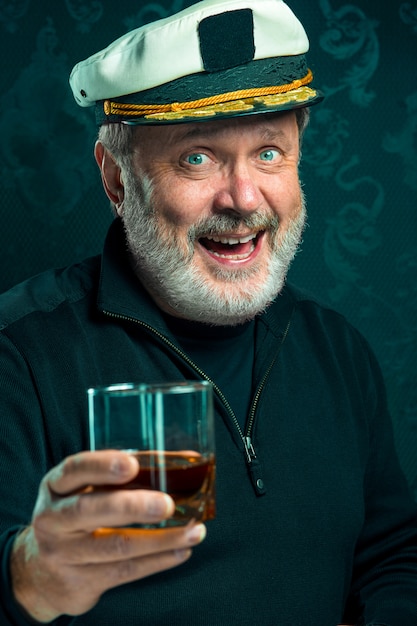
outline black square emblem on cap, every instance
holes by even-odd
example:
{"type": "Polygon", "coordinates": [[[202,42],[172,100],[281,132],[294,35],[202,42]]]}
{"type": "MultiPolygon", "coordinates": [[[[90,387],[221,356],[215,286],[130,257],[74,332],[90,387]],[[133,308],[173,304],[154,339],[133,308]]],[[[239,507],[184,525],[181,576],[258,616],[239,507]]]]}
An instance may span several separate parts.
{"type": "Polygon", "coordinates": [[[204,68],[208,72],[213,72],[238,66],[253,60],[255,52],[253,18],[252,9],[243,9],[230,11],[208,17],[202,20],[199,25],[200,50],[204,68]]]}

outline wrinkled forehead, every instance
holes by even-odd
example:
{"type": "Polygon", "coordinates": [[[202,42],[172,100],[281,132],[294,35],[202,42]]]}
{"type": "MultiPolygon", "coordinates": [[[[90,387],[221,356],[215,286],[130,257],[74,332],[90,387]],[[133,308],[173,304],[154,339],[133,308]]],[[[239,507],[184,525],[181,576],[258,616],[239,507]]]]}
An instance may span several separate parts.
{"type": "Polygon", "coordinates": [[[213,140],[219,137],[229,135],[243,136],[251,134],[271,141],[275,139],[293,136],[298,142],[298,130],[296,114],[293,110],[283,112],[266,114],[257,116],[238,117],[225,119],[201,122],[194,122],[183,124],[176,124],[161,126],[146,125],[134,127],[135,143],[151,141],[162,146],[195,141],[197,143],[207,140],[213,140]]]}

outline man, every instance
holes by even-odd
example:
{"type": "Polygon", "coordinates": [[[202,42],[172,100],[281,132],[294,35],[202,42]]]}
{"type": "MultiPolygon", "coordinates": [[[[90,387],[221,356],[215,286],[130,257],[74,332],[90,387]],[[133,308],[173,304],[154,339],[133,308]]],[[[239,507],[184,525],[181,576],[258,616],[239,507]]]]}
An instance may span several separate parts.
{"type": "Polygon", "coordinates": [[[101,257],[32,279],[2,297],[0,349],[2,482],[0,495],[2,568],[1,623],[6,625],[42,623],[88,625],[206,625],[334,626],[339,623],[408,626],[417,624],[417,514],[395,454],[380,372],[364,339],[340,316],[284,282],[303,230],[306,209],[298,177],[300,143],[310,106],[322,100],[306,64],[307,38],[301,25],[282,0],[205,0],[170,18],[133,31],[73,69],[71,87],[80,105],[95,105],[100,132],[95,151],[104,187],[116,213],[101,257]],[[117,489],[136,475],[139,465],[127,453],[114,451],[89,452],[85,390],[91,386],[131,380],[146,382],[203,378],[212,380],[216,390],[217,518],[207,523],[154,531],[110,529],[168,519],[175,508],[170,497],[159,492],[117,489]],[[84,487],[111,484],[115,490],[91,491],[84,487]]]}

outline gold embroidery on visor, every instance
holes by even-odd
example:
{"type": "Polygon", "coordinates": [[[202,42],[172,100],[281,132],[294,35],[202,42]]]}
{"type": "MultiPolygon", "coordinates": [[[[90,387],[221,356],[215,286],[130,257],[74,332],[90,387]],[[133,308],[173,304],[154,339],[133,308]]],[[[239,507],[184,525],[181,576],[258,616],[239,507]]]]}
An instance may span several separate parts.
{"type": "Polygon", "coordinates": [[[188,117],[210,116],[222,113],[246,111],[254,109],[258,105],[267,107],[277,106],[291,102],[304,102],[316,96],[317,91],[304,86],[312,81],[313,77],[310,69],[305,77],[284,85],[235,91],[197,100],[181,103],[177,102],[163,105],[151,104],[147,105],[141,104],[129,104],[113,102],[109,100],[104,101],[104,115],[115,115],[143,117],[150,120],[173,120],[188,117]]]}

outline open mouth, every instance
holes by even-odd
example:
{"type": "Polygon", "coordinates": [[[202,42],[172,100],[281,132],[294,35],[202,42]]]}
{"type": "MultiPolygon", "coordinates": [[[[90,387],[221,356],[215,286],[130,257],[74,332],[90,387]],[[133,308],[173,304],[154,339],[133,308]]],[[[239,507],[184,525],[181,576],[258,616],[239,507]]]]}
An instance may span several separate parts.
{"type": "Polygon", "coordinates": [[[203,237],[199,239],[199,243],[212,255],[221,259],[233,261],[240,261],[249,259],[257,249],[257,245],[264,231],[256,233],[252,233],[245,236],[236,236],[216,235],[203,237]]]}

